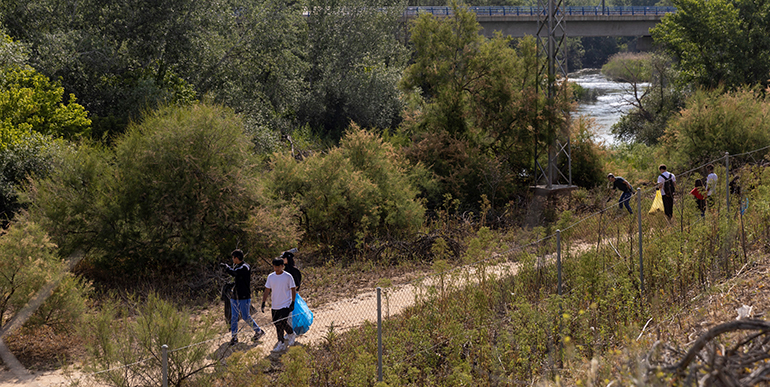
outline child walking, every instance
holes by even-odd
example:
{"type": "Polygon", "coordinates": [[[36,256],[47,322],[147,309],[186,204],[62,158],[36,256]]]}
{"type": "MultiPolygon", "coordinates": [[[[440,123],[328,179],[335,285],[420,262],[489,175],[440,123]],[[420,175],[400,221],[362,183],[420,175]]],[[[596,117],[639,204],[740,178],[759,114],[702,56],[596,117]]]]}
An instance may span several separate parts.
{"type": "Polygon", "coordinates": [[[288,321],[291,311],[293,310],[296,296],[296,287],[293,276],[284,270],[284,262],[282,258],[275,258],[272,262],[275,272],[268,275],[265,287],[261,309],[264,314],[267,297],[271,295],[271,306],[272,320],[276,328],[278,341],[273,350],[275,352],[280,352],[286,350],[289,346],[293,345],[296,337],[288,321]]]}

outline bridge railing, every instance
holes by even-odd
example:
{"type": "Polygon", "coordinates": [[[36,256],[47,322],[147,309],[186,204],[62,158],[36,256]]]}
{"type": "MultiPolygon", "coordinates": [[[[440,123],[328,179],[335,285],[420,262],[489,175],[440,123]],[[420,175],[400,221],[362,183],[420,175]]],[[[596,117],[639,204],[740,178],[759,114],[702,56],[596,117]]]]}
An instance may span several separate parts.
{"type": "MultiPolygon", "coordinates": [[[[565,15],[574,16],[589,16],[593,15],[622,16],[653,15],[662,15],[675,12],[677,7],[615,6],[611,7],[591,6],[570,6],[562,8],[565,15]]],[[[545,8],[533,6],[471,6],[466,8],[474,12],[479,16],[527,16],[544,15],[548,12],[545,8]]],[[[422,12],[430,13],[436,16],[449,16],[453,14],[452,8],[445,6],[412,6],[405,9],[404,16],[416,16],[422,12]]]]}

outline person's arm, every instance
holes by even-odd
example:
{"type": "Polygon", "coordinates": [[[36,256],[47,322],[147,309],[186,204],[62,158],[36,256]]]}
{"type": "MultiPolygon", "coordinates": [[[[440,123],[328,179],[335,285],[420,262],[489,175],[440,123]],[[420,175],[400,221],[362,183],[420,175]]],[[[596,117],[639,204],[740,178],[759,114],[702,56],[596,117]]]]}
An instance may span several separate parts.
{"type": "Polygon", "coordinates": [[[626,180],[624,180],[625,185],[629,188],[628,189],[633,191],[633,188],[630,183],[626,180]]]}
{"type": "Polygon", "coordinates": [[[220,266],[224,272],[232,276],[235,276],[235,272],[228,264],[224,263],[220,263],[220,266]]]}
{"type": "Polygon", "coordinates": [[[293,311],[294,309],[297,291],[296,293],[296,287],[292,287],[291,289],[292,295],[292,300],[290,306],[290,310],[293,311]]]}
{"type": "Polygon", "coordinates": [[[263,293],[263,297],[261,306],[261,310],[264,314],[264,310],[266,303],[266,301],[269,296],[271,293],[271,289],[266,287],[263,293]]]}

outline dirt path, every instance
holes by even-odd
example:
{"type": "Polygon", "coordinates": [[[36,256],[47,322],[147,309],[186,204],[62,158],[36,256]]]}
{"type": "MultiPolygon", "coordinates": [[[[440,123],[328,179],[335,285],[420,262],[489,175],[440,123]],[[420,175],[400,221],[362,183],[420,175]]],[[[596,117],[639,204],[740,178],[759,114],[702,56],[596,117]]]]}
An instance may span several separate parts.
{"type": "MultiPolygon", "coordinates": [[[[510,276],[517,273],[521,264],[517,262],[506,261],[504,256],[498,256],[481,265],[459,267],[441,276],[423,271],[421,279],[382,289],[382,318],[397,315],[414,304],[417,298],[432,288],[456,289],[465,286],[476,284],[483,278],[510,276]]],[[[370,289],[351,297],[341,299],[318,306],[314,306],[312,300],[306,300],[315,316],[310,331],[296,339],[300,345],[313,345],[321,343],[330,331],[340,333],[361,326],[366,322],[377,323],[377,289],[370,289]]],[[[215,323],[221,326],[223,332],[218,339],[203,344],[211,346],[212,353],[226,357],[234,351],[247,350],[257,345],[264,346],[266,352],[270,351],[277,340],[275,331],[270,320],[269,313],[258,312],[254,317],[257,322],[268,333],[256,344],[252,344],[248,339],[251,335],[249,327],[239,336],[242,342],[231,348],[228,343],[230,338],[223,318],[215,323]]],[[[0,387],[21,386],[67,386],[69,378],[61,370],[32,374],[34,380],[21,381],[12,373],[7,370],[0,372],[0,387]]],[[[575,245],[571,248],[573,254],[585,251],[593,247],[589,243],[575,245]]],[[[546,265],[555,261],[555,254],[549,254],[539,260],[539,265],[546,265]]],[[[76,379],[83,375],[75,371],[69,376],[76,379]]],[[[219,308],[211,313],[222,313],[219,308]]],[[[241,321],[241,328],[244,329],[245,323],[241,321]]],[[[393,280],[396,284],[403,281],[393,280]]]]}

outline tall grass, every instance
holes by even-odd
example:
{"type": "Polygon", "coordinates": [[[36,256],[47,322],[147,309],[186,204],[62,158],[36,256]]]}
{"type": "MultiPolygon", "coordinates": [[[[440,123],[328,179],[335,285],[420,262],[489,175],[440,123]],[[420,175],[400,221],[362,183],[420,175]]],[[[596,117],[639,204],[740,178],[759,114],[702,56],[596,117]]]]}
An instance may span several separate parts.
{"type": "MultiPolygon", "coordinates": [[[[662,321],[678,305],[685,305],[694,295],[720,279],[730,275],[747,263],[741,250],[743,235],[734,205],[728,214],[724,204],[717,205],[703,219],[688,193],[694,176],[681,176],[674,219],[671,225],[660,215],[643,215],[643,287],[639,264],[638,219],[611,208],[579,222],[561,234],[562,284],[559,296],[556,264],[556,239],[550,230],[541,230],[543,238],[524,246],[514,247],[502,254],[503,261],[485,261],[466,270],[440,273],[441,290],[424,284],[415,305],[403,313],[384,322],[384,383],[389,386],[472,386],[529,384],[542,379],[558,379],[565,365],[577,359],[589,359],[618,350],[639,334],[648,319],[662,321]],[[505,262],[517,262],[520,266],[516,275],[496,275],[493,268],[505,262]],[[475,285],[466,286],[471,279],[476,280],[475,285]]],[[[312,348],[313,386],[375,385],[374,372],[367,378],[349,378],[376,358],[376,331],[373,325],[367,325],[359,330],[340,336],[333,346],[312,348]]],[[[764,184],[770,176],[768,169],[745,168],[746,179],[758,183],[745,195],[754,205],[743,217],[749,249],[767,249],[770,186],[764,184]]],[[[653,191],[643,193],[643,210],[648,209],[653,191]]],[[[484,230],[476,241],[497,241],[484,230]]]]}

